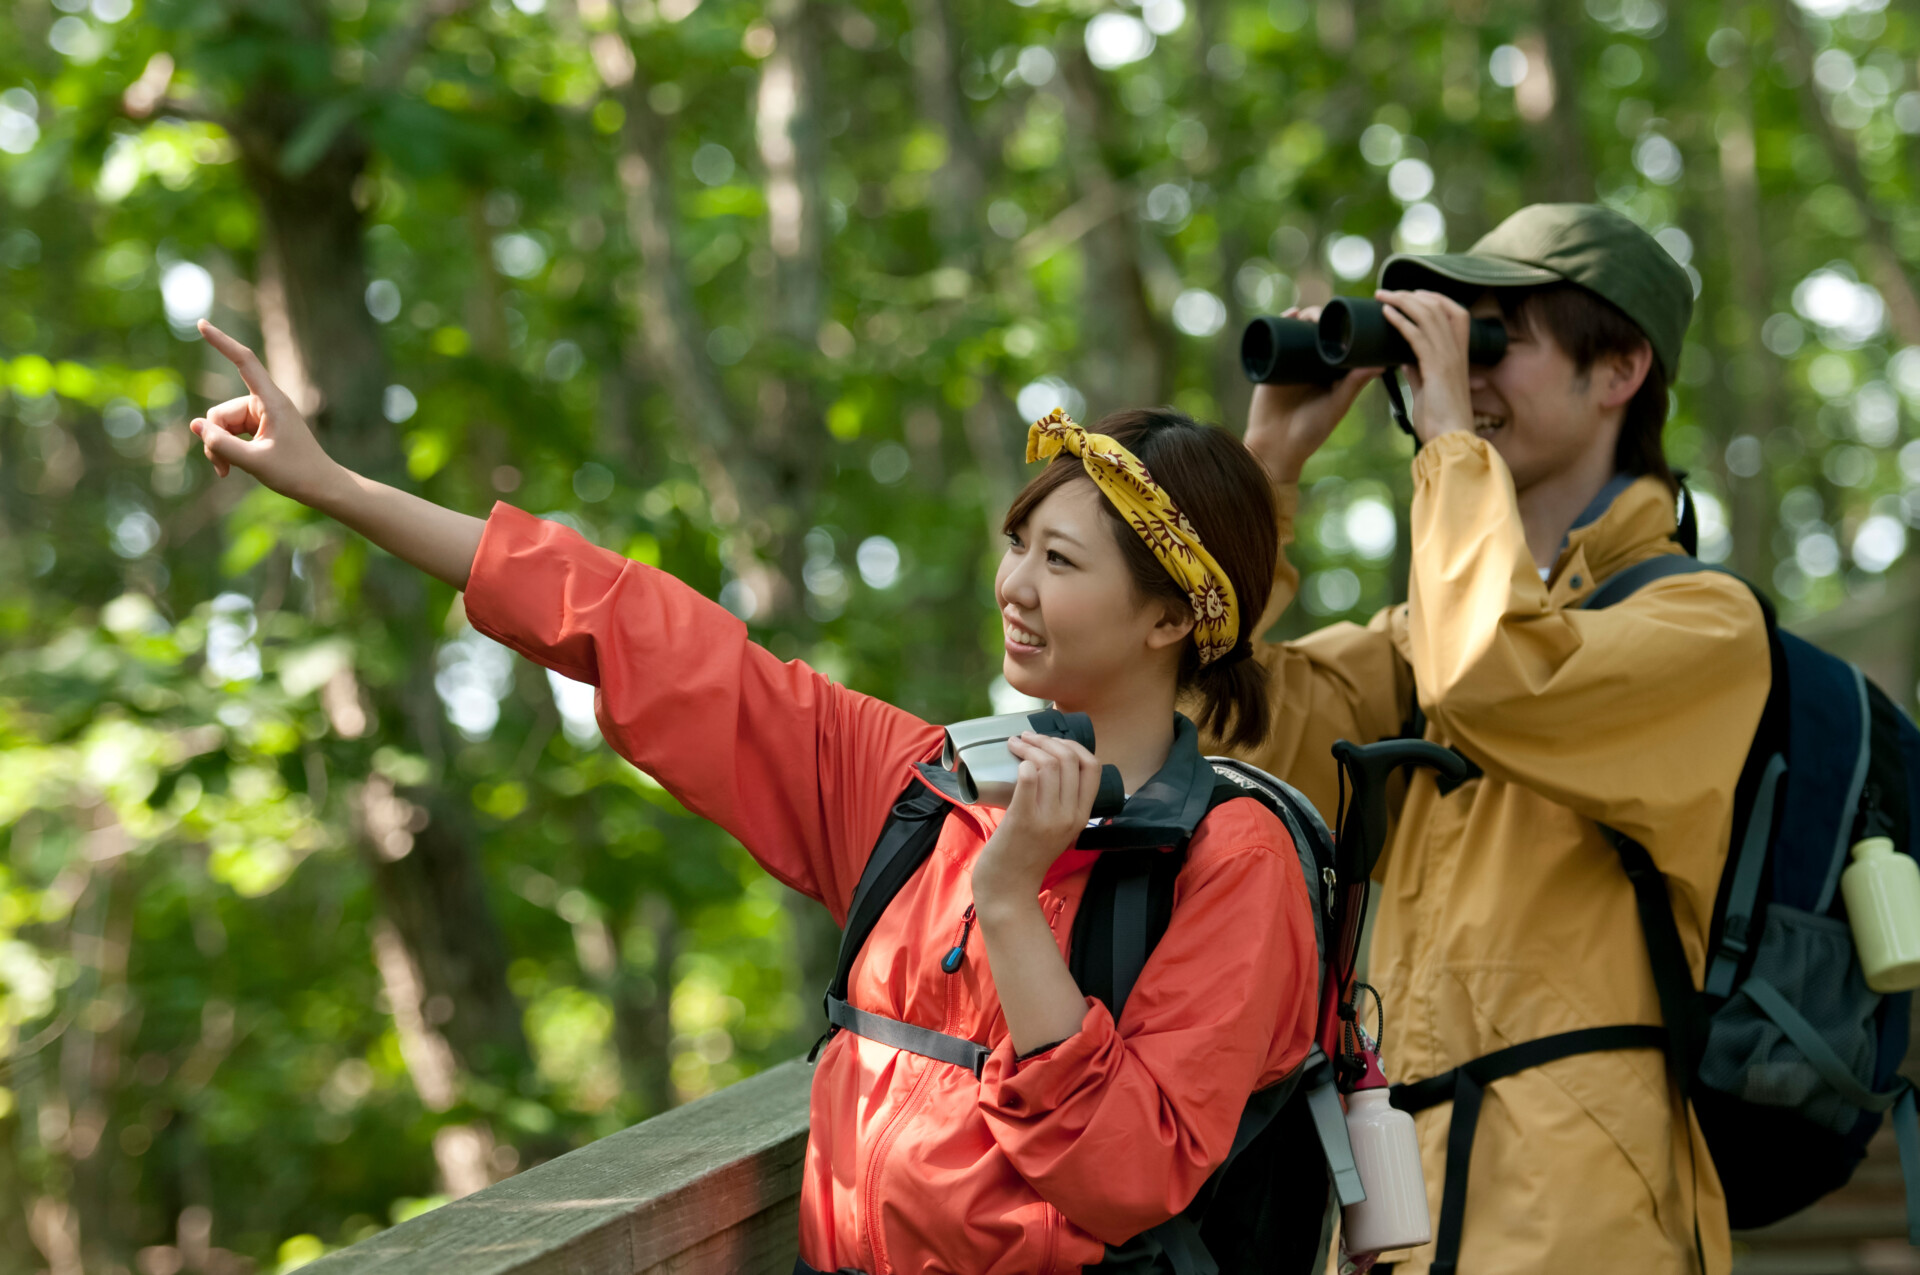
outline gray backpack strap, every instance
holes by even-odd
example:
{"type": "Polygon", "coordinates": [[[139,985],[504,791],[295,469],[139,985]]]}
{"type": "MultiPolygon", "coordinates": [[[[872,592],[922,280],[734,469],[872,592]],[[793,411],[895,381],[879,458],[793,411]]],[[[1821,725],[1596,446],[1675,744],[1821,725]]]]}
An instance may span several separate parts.
{"type": "Polygon", "coordinates": [[[847,1030],[865,1039],[964,1068],[978,1079],[991,1052],[986,1046],[970,1040],[941,1033],[909,1023],[858,1009],[839,997],[829,996],[826,1005],[827,1018],[834,1027],[847,1030]]]}
{"type": "Polygon", "coordinates": [[[1347,1130],[1345,1114],[1339,1100],[1332,1063],[1316,1043],[1310,1050],[1303,1068],[1302,1083],[1305,1087],[1309,1111],[1328,1164],[1338,1202],[1342,1206],[1364,1202],[1366,1195],[1357,1167],[1347,1130]]]}
{"type": "Polygon", "coordinates": [[[1752,927],[1768,849],[1771,844],[1777,790],[1788,769],[1785,758],[1776,752],[1769,759],[1760,781],[1742,842],[1734,849],[1733,874],[1719,949],[1714,956],[1705,988],[1709,995],[1720,998],[1730,997],[1741,958],[1759,940],[1752,927]]]}
{"type": "Polygon", "coordinates": [[[1649,583],[1669,576],[1707,571],[1733,575],[1730,571],[1686,555],[1659,555],[1631,565],[1603,581],[1581,605],[1581,609],[1594,610],[1607,608],[1627,598],[1649,583]]]}

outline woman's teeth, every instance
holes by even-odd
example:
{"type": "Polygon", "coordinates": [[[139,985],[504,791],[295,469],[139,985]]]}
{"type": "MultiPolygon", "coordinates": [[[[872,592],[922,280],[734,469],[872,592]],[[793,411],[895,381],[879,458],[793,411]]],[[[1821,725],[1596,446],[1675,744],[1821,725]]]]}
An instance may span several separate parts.
{"type": "Polygon", "coordinates": [[[1004,626],[1008,638],[1016,643],[1027,646],[1040,647],[1045,645],[1045,638],[1009,623],[1004,626]]]}
{"type": "Polygon", "coordinates": [[[1501,428],[1506,423],[1504,418],[1482,414],[1476,414],[1474,418],[1474,428],[1476,432],[1485,434],[1494,432],[1501,428]]]}

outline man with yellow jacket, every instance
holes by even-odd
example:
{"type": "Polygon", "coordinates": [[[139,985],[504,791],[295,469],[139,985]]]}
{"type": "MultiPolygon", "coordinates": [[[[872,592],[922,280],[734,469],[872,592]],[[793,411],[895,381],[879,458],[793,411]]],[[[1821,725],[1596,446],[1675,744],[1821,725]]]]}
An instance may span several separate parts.
{"type": "MultiPolygon", "coordinates": [[[[1398,1082],[1435,1078],[1500,1049],[1577,1029],[1662,1022],[1632,889],[1602,824],[1643,844],[1665,880],[1697,986],[1708,924],[1730,841],[1735,786],[1768,694],[1770,670],[1764,615],[1745,585],[1721,573],[1671,574],[1609,609],[1580,609],[1597,584],[1636,561],[1676,552],[1676,486],[1659,441],[1693,296],[1687,275],[1654,240],[1624,217],[1596,206],[1554,205],[1523,208],[1462,255],[1389,258],[1378,295],[1417,356],[1409,598],[1363,627],[1344,623],[1258,652],[1271,673],[1273,733],[1250,761],[1299,785],[1325,811],[1337,801],[1330,744],[1395,737],[1422,710],[1427,738],[1458,750],[1484,774],[1444,794],[1426,770],[1411,778],[1380,878],[1368,977],[1384,996],[1387,1060],[1398,1082]],[[1510,350],[1495,366],[1468,364],[1468,316],[1505,320],[1510,350]]],[[[1462,1274],[1728,1271],[1731,1258],[1725,1204],[1715,1167],[1658,1048],[1576,1053],[1487,1084],[1473,1132],[1456,1259],[1462,1274]]],[[[1356,372],[1332,386],[1257,386],[1246,439],[1280,489],[1280,543],[1290,543],[1301,466],[1337,425],[1370,374],[1356,372]]],[[[1453,1102],[1442,1102],[1416,1115],[1432,1211],[1443,1217],[1453,1102]]],[[[1393,1271],[1452,1275],[1449,1255],[1430,1244],[1401,1257],[1393,1271]]],[[[1298,575],[1283,554],[1264,631],[1297,593],[1298,575]]]]}

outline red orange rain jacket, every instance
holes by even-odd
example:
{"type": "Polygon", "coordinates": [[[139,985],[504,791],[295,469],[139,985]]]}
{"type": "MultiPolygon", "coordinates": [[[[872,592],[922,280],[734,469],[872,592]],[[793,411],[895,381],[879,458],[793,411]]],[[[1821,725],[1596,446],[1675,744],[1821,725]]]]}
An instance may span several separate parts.
{"type": "MultiPolygon", "coordinates": [[[[1119,1024],[1092,998],[1077,1035],[1038,1056],[1016,1059],[979,940],[954,976],[940,971],[971,899],[970,868],[1001,815],[991,808],[957,806],[933,854],[880,919],[852,973],[849,1000],[857,1007],[986,1044],[994,1051],[979,1079],[964,1069],[838,1032],[821,1055],[814,1079],[801,1209],[801,1255],[814,1269],[1004,1275],[1075,1271],[1185,1207],[1229,1150],[1247,1095],[1285,1076],[1304,1059],[1314,1027],[1317,963],[1306,886],[1284,825],[1250,798],[1217,806],[1191,838],[1169,928],[1138,979],[1119,1024]]],[[[779,880],[824,903],[843,924],[857,880],[895,800],[941,747],[942,730],[879,700],[845,690],[799,662],[783,663],[750,641],[740,620],[668,575],[593,546],[572,531],[499,503],[489,517],[465,597],[474,627],[547,668],[598,687],[597,716],[607,742],[695,811],[727,829],[779,880]]],[[[1069,851],[1050,873],[1039,899],[1064,954],[1093,855],[1069,851]]]]}

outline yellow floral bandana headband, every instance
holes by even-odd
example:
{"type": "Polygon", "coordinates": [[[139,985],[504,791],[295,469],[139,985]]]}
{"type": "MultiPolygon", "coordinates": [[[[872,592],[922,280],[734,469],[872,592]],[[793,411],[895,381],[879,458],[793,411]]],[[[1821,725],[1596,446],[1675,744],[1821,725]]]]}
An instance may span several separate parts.
{"type": "Polygon", "coordinates": [[[1204,546],[1195,528],[1138,458],[1111,437],[1087,432],[1058,407],[1030,427],[1026,456],[1027,463],[1052,458],[1063,450],[1081,459],[1086,472],[1175,580],[1187,592],[1195,619],[1195,638],[1202,667],[1232,652],[1238,640],[1238,602],[1228,577],[1204,546]]]}

